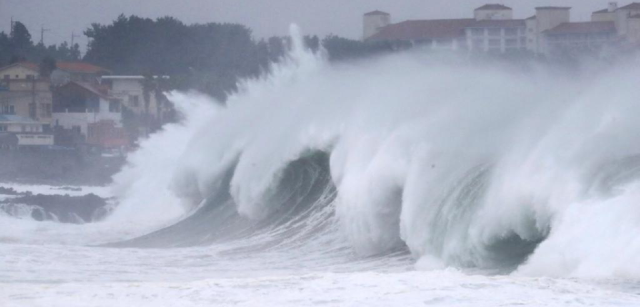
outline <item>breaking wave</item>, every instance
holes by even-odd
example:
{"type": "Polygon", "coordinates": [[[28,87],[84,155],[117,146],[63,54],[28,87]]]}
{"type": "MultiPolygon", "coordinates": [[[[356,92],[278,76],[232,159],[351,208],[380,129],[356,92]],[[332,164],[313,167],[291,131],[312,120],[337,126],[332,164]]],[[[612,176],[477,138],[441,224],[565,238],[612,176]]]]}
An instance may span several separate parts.
{"type": "Polygon", "coordinates": [[[211,246],[230,244],[229,254],[284,250],[303,257],[354,259],[372,257],[379,259],[412,256],[419,268],[430,269],[450,266],[502,273],[569,276],[640,277],[640,206],[640,120],[639,60],[631,59],[619,67],[569,74],[533,63],[517,66],[499,62],[480,62],[434,54],[406,53],[341,64],[328,64],[322,56],[306,52],[299,39],[294,39],[291,55],[261,78],[244,81],[223,107],[197,94],[172,93],[170,98],[184,116],[184,120],[149,138],[130,159],[128,167],[115,178],[114,189],[121,205],[105,223],[138,226],[149,234],[111,245],[157,247],[211,246]]]}

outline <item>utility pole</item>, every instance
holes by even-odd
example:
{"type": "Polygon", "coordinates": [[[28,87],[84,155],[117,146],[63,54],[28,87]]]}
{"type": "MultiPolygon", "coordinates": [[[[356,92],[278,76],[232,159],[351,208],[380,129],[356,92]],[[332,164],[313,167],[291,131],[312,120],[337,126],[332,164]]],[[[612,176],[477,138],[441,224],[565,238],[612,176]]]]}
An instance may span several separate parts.
{"type": "Polygon", "coordinates": [[[10,27],[10,36],[13,37],[14,25],[13,16],[11,16],[10,27]]]}
{"type": "Polygon", "coordinates": [[[75,35],[75,32],[72,31],[71,40],[71,45],[69,46],[70,48],[74,46],[74,40],[76,37],[80,37],[80,35],[75,35]]]}
{"type": "Polygon", "coordinates": [[[40,44],[44,44],[44,33],[50,31],[50,29],[45,29],[43,25],[41,27],[41,33],[40,44]]]}

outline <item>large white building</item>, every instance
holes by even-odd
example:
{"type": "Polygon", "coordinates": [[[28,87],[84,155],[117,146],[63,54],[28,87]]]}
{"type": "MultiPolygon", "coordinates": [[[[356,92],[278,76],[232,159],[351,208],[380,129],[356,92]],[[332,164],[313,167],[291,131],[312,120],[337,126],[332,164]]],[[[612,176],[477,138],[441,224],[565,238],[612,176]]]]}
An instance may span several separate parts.
{"type": "Polygon", "coordinates": [[[463,19],[413,20],[392,24],[388,13],[377,11],[365,14],[363,19],[364,41],[390,41],[433,49],[460,50],[474,52],[497,53],[509,53],[526,51],[535,54],[547,56],[566,53],[583,52],[599,53],[608,47],[617,47],[640,44],[640,3],[632,3],[621,8],[613,1],[606,9],[592,13],[592,21],[580,22],[572,22],[570,16],[570,7],[549,6],[537,7],[535,15],[525,19],[514,19],[512,8],[499,4],[486,4],[474,10],[473,18],[463,19]]]}

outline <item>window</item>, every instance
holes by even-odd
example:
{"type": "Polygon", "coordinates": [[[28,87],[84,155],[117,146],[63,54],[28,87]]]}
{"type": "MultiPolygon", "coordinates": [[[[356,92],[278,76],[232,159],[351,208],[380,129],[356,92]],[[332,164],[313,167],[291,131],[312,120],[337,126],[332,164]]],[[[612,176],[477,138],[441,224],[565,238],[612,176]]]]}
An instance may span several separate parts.
{"type": "Polygon", "coordinates": [[[26,74],[26,79],[29,80],[33,80],[34,78],[34,76],[29,74],[27,76],[26,74]]]}
{"type": "Polygon", "coordinates": [[[2,114],[6,114],[8,115],[15,114],[15,110],[13,105],[3,105],[1,109],[2,114]]]}
{"type": "Polygon", "coordinates": [[[10,80],[10,75],[6,74],[5,76],[4,74],[4,80],[10,80]]]}
{"type": "Polygon", "coordinates": [[[489,42],[489,46],[492,47],[500,47],[501,44],[501,40],[499,39],[490,39],[489,42]]]}
{"type": "Polygon", "coordinates": [[[0,132],[6,132],[7,130],[7,126],[5,125],[0,125],[0,132]]]}
{"type": "Polygon", "coordinates": [[[489,36],[500,36],[502,31],[501,30],[503,29],[497,28],[490,28],[492,29],[488,29],[488,32],[489,36]]]}
{"type": "Polygon", "coordinates": [[[437,41],[436,39],[436,44],[441,47],[448,47],[452,45],[453,41],[449,39],[438,39],[437,41]]]}
{"type": "Polygon", "coordinates": [[[485,31],[484,29],[478,28],[475,28],[471,29],[471,34],[475,36],[483,36],[485,31]]]}
{"type": "Polygon", "coordinates": [[[15,114],[15,110],[13,105],[10,105],[9,97],[3,97],[1,98],[0,99],[0,113],[3,114],[15,114]]]}
{"type": "Polygon", "coordinates": [[[484,49],[484,40],[480,39],[474,39],[472,42],[474,50],[475,49],[480,49],[480,50],[484,49]]]}
{"type": "Polygon", "coordinates": [[[109,112],[114,113],[119,113],[120,111],[120,102],[116,101],[110,101],[109,104],[109,112]]]}
{"type": "Polygon", "coordinates": [[[139,96],[137,95],[130,95],[129,98],[130,105],[134,107],[139,107],[139,96]]]}
{"type": "Polygon", "coordinates": [[[516,47],[518,44],[518,40],[516,39],[506,39],[505,42],[506,47],[516,47]]]}
{"type": "Polygon", "coordinates": [[[47,103],[43,103],[42,105],[41,103],[41,112],[43,115],[43,117],[51,117],[52,113],[52,108],[51,104],[47,103]]]}
{"type": "Polygon", "coordinates": [[[508,28],[506,29],[505,30],[505,35],[508,36],[517,36],[518,32],[516,28],[508,28]]]}

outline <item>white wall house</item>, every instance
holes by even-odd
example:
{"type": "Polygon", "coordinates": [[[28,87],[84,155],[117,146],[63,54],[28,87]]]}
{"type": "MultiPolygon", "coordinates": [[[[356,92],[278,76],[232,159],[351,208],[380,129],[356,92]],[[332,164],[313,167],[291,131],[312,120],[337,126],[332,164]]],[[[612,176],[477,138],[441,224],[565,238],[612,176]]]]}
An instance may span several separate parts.
{"type": "Polygon", "coordinates": [[[119,101],[108,96],[89,85],[76,82],[70,82],[65,85],[57,89],[54,93],[54,100],[53,117],[54,125],[68,129],[75,130],[85,136],[87,136],[89,123],[91,124],[106,120],[113,121],[116,127],[122,127],[122,119],[121,106],[119,101]]]}
{"type": "MultiPolygon", "coordinates": [[[[108,92],[109,96],[118,99],[122,104],[124,106],[138,115],[147,114],[156,118],[161,118],[165,108],[161,100],[159,102],[154,89],[149,92],[149,99],[148,106],[145,105],[144,91],[145,91],[143,84],[145,81],[145,77],[140,75],[131,75],[127,76],[119,75],[114,75],[110,76],[102,76],[100,79],[100,83],[108,88],[108,92]]],[[[168,79],[168,76],[153,76],[154,79],[168,79]]]]}

